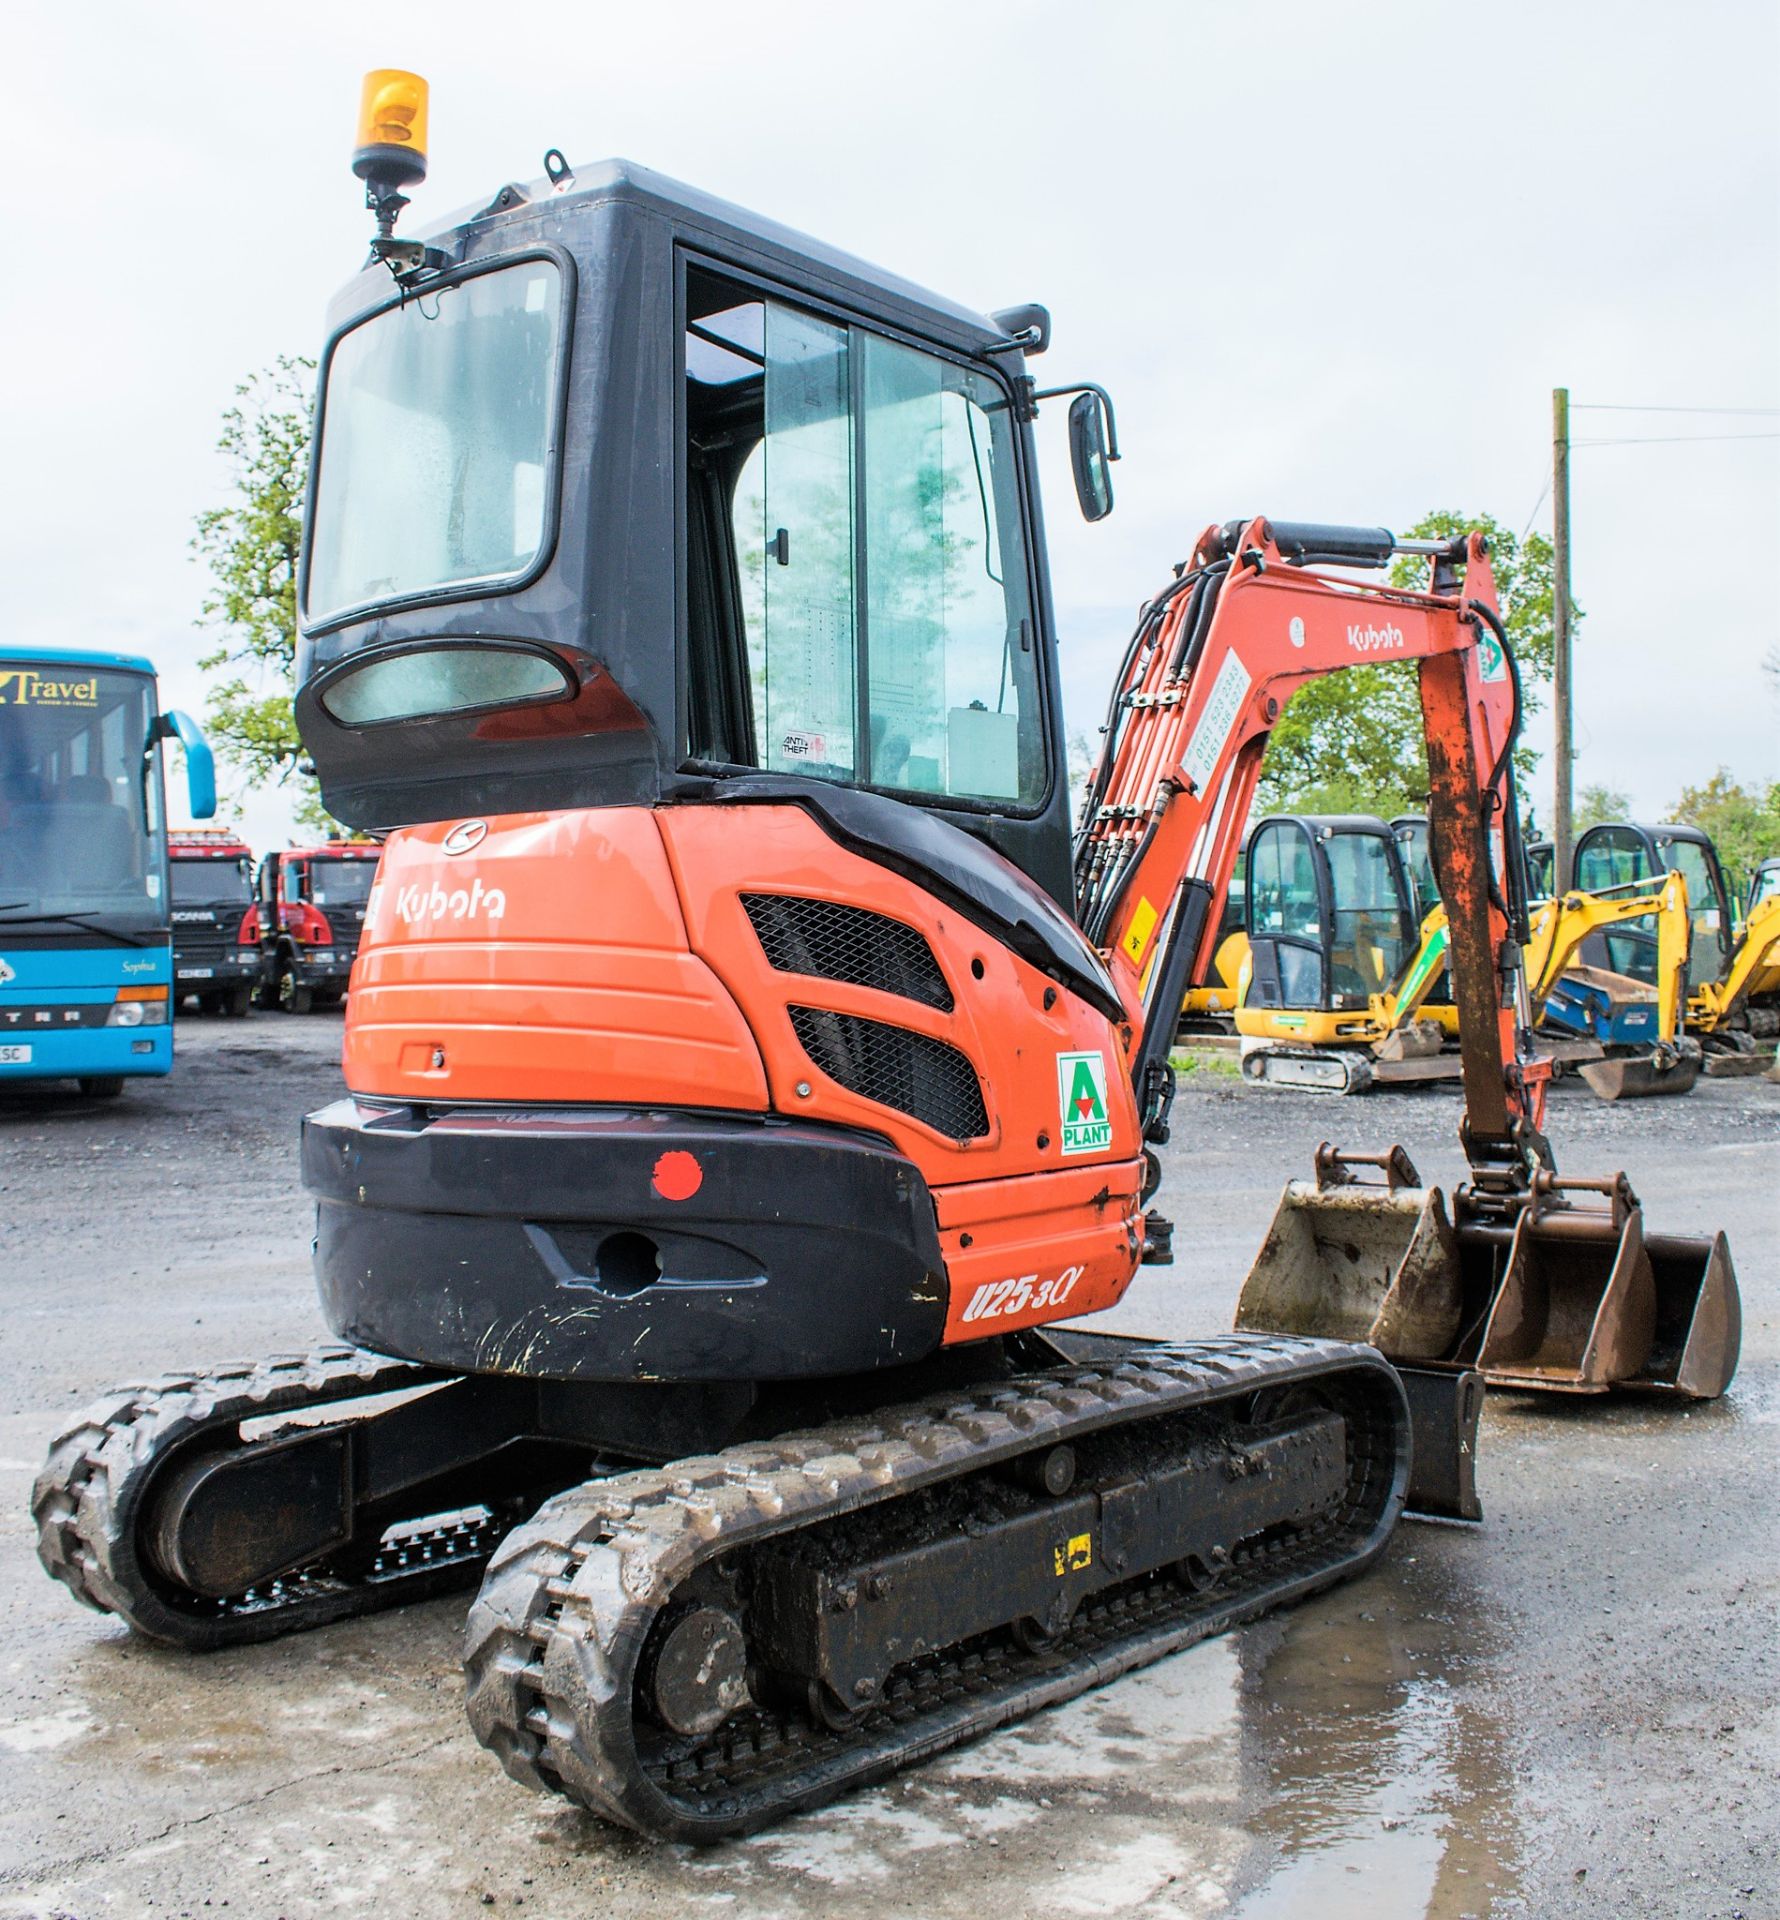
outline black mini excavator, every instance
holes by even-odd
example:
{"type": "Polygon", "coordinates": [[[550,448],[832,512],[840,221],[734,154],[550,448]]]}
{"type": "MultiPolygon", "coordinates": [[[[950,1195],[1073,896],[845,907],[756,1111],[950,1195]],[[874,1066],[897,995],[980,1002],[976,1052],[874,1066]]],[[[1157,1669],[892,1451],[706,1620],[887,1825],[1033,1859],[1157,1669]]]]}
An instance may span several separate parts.
{"type": "Polygon", "coordinates": [[[1407,1500],[1474,1512],[1463,1469],[1480,1365],[1514,1364],[1524,1384],[1718,1391],[1735,1359],[1735,1290],[1722,1240],[1647,1242],[1623,1177],[1593,1206],[1553,1172],[1525,1019],[1512,758],[1519,699],[1482,543],[1248,517],[1208,528],[1143,613],[1115,682],[1102,755],[1074,840],[1032,430],[1041,402],[1065,396],[1076,493],[1091,520],[1111,509],[1112,408],[1097,386],[1039,387],[1043,308],[979,315],[735,208],[621,162],[503,187],[469,217],[413,240],[395,234],[404,190],[424,175],[425,90],[410,74],[370,77],[357,165],[378,220],[371,260],[336,300],[322,366],[301,586],[299,725],[335,817],[386,838],[350,990],[343,1098],[304,1122],[318,1289],[338,1347],[120,1389],[58,1439],[33,1497],[43,1561],[81,1600],[192,1650],[250,1642],[480,1580],[465,1651],[471,1725],[512,1776],[647,1833],[704,1842],[761,1826],[1343,1579],[1380,1555],[1407,1500]],[[1334,1221],[1355,1251],[1338,1302],[1270,1264],[1279,1315],[1339,1320],[1339,1339],[1268,1328],[1177,1344],[1060,1329],[1109,1306],[1194,1223],[1151,1207],[1170,1121],[1169,1039],[1218,920],[1269,730],[1295,686],[1378,657],[1418,661],[1465,1070],[1467,1182],[1448,1212],[1393,1153],[1377,1186],[1331,1155],[1291,1227],[1334,1221]],[[1398,591],[1381,571],[1400,552],[1425,558],[1426,585],[1398,591]],[[1562,1356],[1580,1315],[1586,1366],[1562,1356]]]}

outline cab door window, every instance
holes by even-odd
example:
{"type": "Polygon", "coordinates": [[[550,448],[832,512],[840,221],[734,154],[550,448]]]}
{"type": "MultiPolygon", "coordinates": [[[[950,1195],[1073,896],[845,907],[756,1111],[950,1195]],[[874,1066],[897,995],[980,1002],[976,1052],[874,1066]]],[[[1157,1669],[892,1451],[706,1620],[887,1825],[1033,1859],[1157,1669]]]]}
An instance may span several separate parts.
{"type": "Polygon", "coordinates": [[[689,272],[686,370],[690,747],[694,756],[876,787],[909,795],[1033,807],[1043,800],[1048,774],[1016,471],[1015,425],[1007,393],[991,375],[853,326],[840,325],[694,270],[689,272]]]}
{"type": "Polygon", "coordinates": [[[1254,834],[1248,849],[1246,900],[1252,971],[1251,991],[1257,1005],[1319,1009],[1327,996],[1319,888],[1313,849],[1307,831],[1294,820],[1265,822],[1254,834]]]}
{"type": "Polygon", "coordinates": [[[1679,870],[1687,888],[1692,943],[1688,971],[1689,989],[1717,978],[1732,946],[1730,929],[1726,925],[1718,873],[1705,847],[1699,841],[1677,838],[1658,838],[1658,852],[1666,870],[1679,870]]]}
{"type": "Polygon", "coordinates": [[[1402,869],[1391,842],[1376,834],[1334,833],[1324,841],[1330,872],[1333,926],[1330,947],[1330,985],[1342,999],[1361,1001],[1385,991],[1402,973],[1412,952],[1411,923],[1402,869]]]}

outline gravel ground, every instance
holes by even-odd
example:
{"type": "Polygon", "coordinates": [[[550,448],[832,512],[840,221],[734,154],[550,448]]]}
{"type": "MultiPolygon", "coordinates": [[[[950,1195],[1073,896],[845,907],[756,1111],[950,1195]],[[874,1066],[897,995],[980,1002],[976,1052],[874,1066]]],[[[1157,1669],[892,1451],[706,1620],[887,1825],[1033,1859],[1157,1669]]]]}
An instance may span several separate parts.
{"type": "MultiPolygon", "coordinates": [[[[309,1216],[295,1180],[296,1118],[337,1091],[338,1015],[182,1023],[178,1072],[100,1109],[45,1097],[0,1107],[0,1914],[317,1916],[356,1912],[749,1916],[1118,1914],[1457,1920],[1457,1916],[1780,1916],[1780,1511],[1773,1495],[1780,1450],[1780,1087],[1756,1080],[1703,1082],[1687,1099],[1606,1106],[1563,1088],[1551,1127],[1567,1170],[1626,1169],[1662,1232],[1729,1231],[1746,1299],[1743,1366],[1728,1397],[1710,1408],[1491,1398],[1482,1443],[1483,1529],[1407,1525],[1368,1577],[769,1835],[701,1854],[649,1845],[510,1784],[475,1744],[461,1715],[458,1599],[203,1660],[153,1650],[76,1606],[36,1568],[24,1503],[45,1443],[70,1412],[118,1378],[310,1344],[323,1334],[306,1274],[309,1216]]],[[[1183,1086],[1163,1203],[1178,1221],[1176,1266],[1146,1270],[1109,1326],[1183,1336],[1222,1328],[1285,1176],[1306,1170],[1316,1140],[1407,1145],[1430,1180],[1457,1182],[1456,1099],[1449,1091],[1379,1094],[1357,1102],[1250,1090],[1203,1069],[1183,1086]]]]}

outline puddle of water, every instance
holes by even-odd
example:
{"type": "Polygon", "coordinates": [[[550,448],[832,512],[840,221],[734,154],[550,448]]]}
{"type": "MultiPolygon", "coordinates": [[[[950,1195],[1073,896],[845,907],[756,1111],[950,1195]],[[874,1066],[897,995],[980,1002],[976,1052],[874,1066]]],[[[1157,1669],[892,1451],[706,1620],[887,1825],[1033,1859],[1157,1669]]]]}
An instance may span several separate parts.
{"type": "Polygon", "coordinates": [[[1259,1797],[1247,1826],[1274,1853],[1275,1865],[1232,1909],[1231,1920],[1375,1920],[1379,1914],[1437,1920],[1484,1914],[1516,1885],[1517,1833],[1512,1762],[1505,1731],[1485,1713],[1466,1677],[1480,1655],[1480,1627],[1428,1572],[1399,1552],[1381,1575],[1249,1636],[1245,1653],[1244,1706],[1248,1757],[1259,1769],[1259,1797]]]}
{"type": "Polygon", "coordinates": [[[982,1920],[984,1876],[993,1883],[993,1907],[1003,1913],[1217,1915],[1248,1841],[1234,1820],[1241,1793],[1241,1667],[1236,1639],[1224,1638],[1183,1653],[1128,1679],[968,1747],[886,1785],[742,1842],[708,1852],[676,1851],[676,1868],[705,1899],[738,1892],[746,1912],[829,1913],[843,1900],[866,1912],[918,1913],[926,1920],[982,1920]]]}

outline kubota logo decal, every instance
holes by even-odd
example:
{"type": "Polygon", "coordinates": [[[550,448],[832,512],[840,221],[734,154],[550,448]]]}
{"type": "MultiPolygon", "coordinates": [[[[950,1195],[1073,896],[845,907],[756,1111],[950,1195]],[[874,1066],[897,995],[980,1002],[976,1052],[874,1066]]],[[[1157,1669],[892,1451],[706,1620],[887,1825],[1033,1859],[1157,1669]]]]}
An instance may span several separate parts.
{"type": "Polygon", "coordinates": [[[461,822],[449,830],[442,842],[443,851],[449,856],[457,856],[474,848],[484,839],[488,830],[486,820],[473,819],[461,822]]]}
{"type": "Polygon", "coordinates": [[[1105,1066],[1102,1054],[1095,1052],[1058,1054],[1057,1058],[1060,1105],[1061,1152],[1065,1155],[1104,1151],[1111,1145],[1111,1126],[1107,1111],[1105,1066]]]}
{"type": "Polygon", "coordinates": [[[1350,623],[1346,630],[1347,641],[1351,648],[1360,654],[1402,651],[1405,645],[1403,631],[1388,623],[1382,628],[1369,624],[1363,627],[1350,623]]]}
{"type": "Polygon", "coordinates": [[[482,916],[492,921],[503,917],[506,905],[504,890],[498,887],[485,889],[478,877],[469,887],[448,891],[436,882],[429,888],[419,884],[409,884],[396,891],[394,905],[397,918],[406,926],[445,920],[463,921],[482,916]]]}

